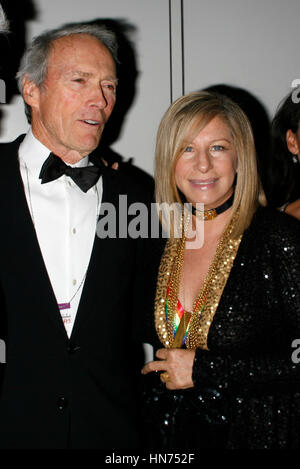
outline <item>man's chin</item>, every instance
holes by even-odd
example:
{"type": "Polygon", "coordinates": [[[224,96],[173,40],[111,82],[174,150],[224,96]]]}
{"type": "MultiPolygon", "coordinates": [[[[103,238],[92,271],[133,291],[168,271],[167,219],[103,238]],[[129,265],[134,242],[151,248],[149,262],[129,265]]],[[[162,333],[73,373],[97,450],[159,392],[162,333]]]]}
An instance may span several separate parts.
{"type": "Polygon", "coordinates": [[[98,138],[94,138],[82,143],[80,146],[81,148],[80,153],[85,156],[89,155],[92,152],[97,148],[100,142],[100,137],[98,138]]]}

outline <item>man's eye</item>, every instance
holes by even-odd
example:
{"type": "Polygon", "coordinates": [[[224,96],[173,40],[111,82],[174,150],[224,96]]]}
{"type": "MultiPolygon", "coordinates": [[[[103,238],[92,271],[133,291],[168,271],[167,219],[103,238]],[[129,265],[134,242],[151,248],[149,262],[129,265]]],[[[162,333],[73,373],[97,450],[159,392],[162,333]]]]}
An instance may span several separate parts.
{"type": "Polygon", "coordinates": [[[76,78],[72,80],[74,81],[72,82],[80,83],[84,83],[84,79],[82,78],[76,78]]]}
{"type": "Polygon", "coordinates": [[[102,85],[107,89],[113,92],[117,91],[116,90],[116,86],[114,84],[109,83],[102,85]]]}
{"type": "Polygon", "coordinates": [[[113,85],[109,83],[106,85],[105,85],[108,90],[113,92],[114,93],[116,92],[116,88],[115,85],[113,85]]]}

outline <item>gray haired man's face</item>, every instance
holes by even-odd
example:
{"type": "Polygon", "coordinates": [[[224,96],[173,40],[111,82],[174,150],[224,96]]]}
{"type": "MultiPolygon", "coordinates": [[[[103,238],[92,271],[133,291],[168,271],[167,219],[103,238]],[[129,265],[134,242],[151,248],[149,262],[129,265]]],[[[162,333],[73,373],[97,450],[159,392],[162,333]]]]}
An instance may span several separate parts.
{"type": "Polygon", "coordinates": [[[115,63],[108,49],[93,36],[82,34],[60,38],[55,41],[48,60],[47,76],[43,85],[39,88],[31,82],[24,81],[23,92],[25,101],[32,107],[32,126],[34,135],[51,150],[66,161],[75,162],[87,155],[98,146],[105,124],[112,112],[116,99],[116,87],[117,83],[115,63]]]}

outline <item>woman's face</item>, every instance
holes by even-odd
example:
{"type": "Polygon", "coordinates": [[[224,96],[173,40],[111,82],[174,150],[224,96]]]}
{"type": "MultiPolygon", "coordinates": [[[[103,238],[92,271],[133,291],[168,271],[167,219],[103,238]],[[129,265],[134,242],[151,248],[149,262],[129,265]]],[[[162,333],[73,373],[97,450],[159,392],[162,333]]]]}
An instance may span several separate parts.
{"type": "Polygon", "coordinates": [[[230,129],[226,122],[217,115],[202,129],[192,142],[187,146],[177,162],[175,169],[175,180],[177,186],[185,196],[188,202],[193,203],[203,203],[206,209],[214,208],[220,205],[229,198],[233,192],[233,188],[237,165],[237,157],[230,129]]]}
{"type": "Polygon", "coordinates": [[[286,136],[287,146],[289,150],[293,155],[297,155],[299,161],[300,163],[300,125],[298,125],[298,129],[296,133],[292,132],[291,128],[287,131],[286,136]]]}

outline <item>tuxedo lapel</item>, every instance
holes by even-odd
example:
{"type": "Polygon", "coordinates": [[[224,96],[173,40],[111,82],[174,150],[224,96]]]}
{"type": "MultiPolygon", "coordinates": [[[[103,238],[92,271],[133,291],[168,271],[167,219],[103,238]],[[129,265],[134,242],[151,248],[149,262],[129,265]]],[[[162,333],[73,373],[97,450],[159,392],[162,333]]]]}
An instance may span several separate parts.
{"type": "MultiPolygon", "coordinates": [[[[84,285],[76,317],[71,336],[72,340],[87,323],[92,320],[92,315],[98,312],[96,307],[99,303],[99,296],[106,282],[106,270],[112,261],[112,253],[107,240],[98,238],[97,233],[95,235],[91,256],[84,285]]],[[[114,207],[117,207],[120,188],[117,175],[115,171],[111,169],[107,169],[103,175],[103,190],[101,204],[108,203],[113,204],[114,207]]],[[[117,249],[118,242],[114,238],[115,248],[117,249]]],[[[110,293],[113,294],[113,289],[110,293]]]]}
{"type": "MultiPolygon", "coordinates": [[[[11,144],[11,149],[9,154],[7,154],[7,169],[6,174],[1,183],[2,189],[7,201],[7,213],[4,219],[9,220],[6,242],[14,247],[14,256],[7,259],[7,265],[8,271],[20,273],[20,278],[30,278],[33,307],[38,308],[48,313],[50,318],[61,333],[67,337],[48,274],[44,262],[37,237],[28,206],[26,198],[18,160],[18,149],[22,139],[20,138],[11,144]]],[[[24,287],[21,285],[17,285],[16,290],[24,287]]]]}

